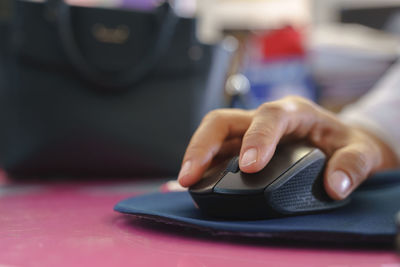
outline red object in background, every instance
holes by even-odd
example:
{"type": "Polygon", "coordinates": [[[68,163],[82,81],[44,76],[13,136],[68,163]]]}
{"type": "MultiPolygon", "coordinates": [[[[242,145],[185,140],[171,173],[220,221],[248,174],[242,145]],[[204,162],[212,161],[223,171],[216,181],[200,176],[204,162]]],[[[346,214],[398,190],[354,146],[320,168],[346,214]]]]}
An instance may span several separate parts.
{"type": "Polygon", "coordinates": [[[303,43],[303,38],[300,32],[294,29],[293,27],[288,26],[282,29],[271,31],[262,36],[258,38],[260,44],[262,55],[264,59],[273,59],[284,58],[294,56],[301,56],[305,54],[305,51],[303,43]]]}

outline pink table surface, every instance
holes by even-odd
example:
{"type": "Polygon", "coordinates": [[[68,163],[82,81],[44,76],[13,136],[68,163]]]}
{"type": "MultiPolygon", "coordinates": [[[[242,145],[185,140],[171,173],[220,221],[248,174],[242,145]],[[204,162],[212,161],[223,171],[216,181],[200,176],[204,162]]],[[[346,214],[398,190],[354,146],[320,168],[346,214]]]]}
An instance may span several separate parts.
{"type": "Polygon", "coordinates": [[[140,193],[157,190],[164,180],[143,180],[111,182],[92,182],[80,183],[76,182],[50,183],[13,183],[6,179],[0,177],[0,266],[172,266],[184,267],[217,266],[346,266],[367,266],[400,267],[400,261],[394,252],[382,250],[343,249],[323,248],[278,245],[273,242],[257,242],[220,239],[206,234],[201,235],[188,229],[177,230],[167,226],[163,227],[114,212],[113,207],[119,200],[140,193]]]}

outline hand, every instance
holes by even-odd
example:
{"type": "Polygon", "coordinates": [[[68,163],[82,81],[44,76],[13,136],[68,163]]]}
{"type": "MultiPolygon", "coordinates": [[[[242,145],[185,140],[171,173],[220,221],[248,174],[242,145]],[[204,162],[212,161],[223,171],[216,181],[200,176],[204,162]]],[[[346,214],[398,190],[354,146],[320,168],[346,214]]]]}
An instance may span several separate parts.
{"type": "Polygon", "coordinates": [[[187,187],[197,182],[205,171],[214,163],[224,158],[240,154],[239,167],[243,172],[252,173],[259,171],[264,168],[273,155],[277,145],[280,141],[293,140],[304,140],[322,150],[329,157],[324,174],[324,183],[325,189],[329,196],[337,200],[345,198],[373,172],[396,166],[396,157],[386,144],[370,133],[347,125],[340,121],[334,114],[307,100],[299,97],[287,97],[280,100],[263,104],[257,110],[221,109],[212,111],[205,116],[192,138],[184,156],[181,170],[177,179],[183,187],[187,187]]]}

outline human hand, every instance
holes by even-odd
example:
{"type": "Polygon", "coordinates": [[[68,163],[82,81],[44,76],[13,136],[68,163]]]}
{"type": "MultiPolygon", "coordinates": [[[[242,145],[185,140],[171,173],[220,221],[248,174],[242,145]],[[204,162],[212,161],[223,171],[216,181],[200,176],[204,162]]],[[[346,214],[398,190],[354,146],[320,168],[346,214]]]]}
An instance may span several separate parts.
{"type": "Polygon", "coordinates": [[[225,109],[214,110],[207,114],[194,134],[186,150],[178,180],[182,186],[187,187],[195,183],[201,179],[203,173],[214,163],[222,159],[240,154],[239,166],[242,171],[248,173],[257,172],[264,168],[273,155],[278,143],[290,140],[303,140],[320,149],[329,157],[324,174],[324,187],[329,196],[337,200],[344,199],[373,172],[396,166],[396,158],[394,154],[385,143],[367,131],[347,125],[339,120],[335,115],[310,101],[299,97],[287,97],[277,101],[265,103],[255,110],[225,109]]]}

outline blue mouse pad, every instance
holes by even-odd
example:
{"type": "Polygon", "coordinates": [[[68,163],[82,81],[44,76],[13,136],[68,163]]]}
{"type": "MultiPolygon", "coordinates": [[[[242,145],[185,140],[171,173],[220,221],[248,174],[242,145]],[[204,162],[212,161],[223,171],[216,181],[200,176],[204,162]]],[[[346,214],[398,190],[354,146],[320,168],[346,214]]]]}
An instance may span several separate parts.
{"type": "Polygon", "coordinates": [[[362,187],[352,194],[351,202],[347,206],[331,211],[316,214],[260,220],[244,221],[220,220],[207,217],[196,208],[188,192],[154,193],[126,199],[117,204],[114,209],[122,213],[130,214],[160,222],[210,231],[215,234],[248,236],[296,240],[337,242],[380,243],[393,244],[396,233],[395,215],[400,209],[400,171],[382,173],[370,179],[362,187]]]}

